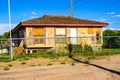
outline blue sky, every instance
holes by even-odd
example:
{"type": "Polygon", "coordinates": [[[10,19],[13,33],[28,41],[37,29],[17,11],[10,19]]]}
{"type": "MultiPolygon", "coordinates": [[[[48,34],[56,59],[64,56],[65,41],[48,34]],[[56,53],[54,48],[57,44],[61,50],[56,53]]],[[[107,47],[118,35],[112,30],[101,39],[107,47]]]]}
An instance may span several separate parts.
{"type": "MultiPolygon", "coordinates": [[[[43,17],[42,16],[47,14],[56,15],[70,15],[70,0],[10,0],[11,2],[11,14],[12,28],[14,28],[18,23],[22,21],[31,19],[39,17],[43,17]]],[[[79,18],[91,20],[95,20],[104,22],[108,22],[110,25],[103,29],[119,29],[120,31],[120,0],[73,0],[74,10],[74,17],[79,18]]],[[[8,0],[0,0],[0,34],[2,34],[7,31],[9,31],[8,22],[8,3],[7,5],[8,0]]]]}

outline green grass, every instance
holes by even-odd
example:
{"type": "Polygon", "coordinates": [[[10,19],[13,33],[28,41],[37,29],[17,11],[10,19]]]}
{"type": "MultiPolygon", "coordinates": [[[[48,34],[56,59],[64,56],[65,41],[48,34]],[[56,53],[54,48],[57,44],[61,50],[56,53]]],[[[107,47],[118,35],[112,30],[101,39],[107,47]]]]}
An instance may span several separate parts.
{"type": "Polygon", "coordinates": [[[37,66],[35,64],[31,64],[30,66],[37,66]]]}
{"type": "Polygon", "coordinates": [[[6,67],[5,66],[3,70],[6,70],[7,71],[11,69],[7,66],[6,67]]]}
{"type": "Polygon", "coordinates": [[[116,49],[103,49],[102,51],[96,52],[96,56],[104,56],[113,55],[120,54],[120,49],[118,48],[116,49]]]}
{"type": "Polygon", "coordinates": [[[11,60],[10,61],[9,56],[6,52],[6,54],[0,54],[0,62],[10,62],[11,60]]]}
{"type": "MultiPolygon", "coordinates": [[[[42,51],[30,54],[29,53],[20,55],[14,55],[13,60],[17,60],[22,61],[28,60],[32,58],[46,58],[53,59],[63,56],[68,56],[68,54],[66,53],[61,52],[59,53],[55,53],[55,51],[51,50],[47,51],[42,51]]],[[[9,55],[7,54],[0,54],[0,60],[1,62],[5,62],[12,61],[9,59],[9,55]]]]}
{"type": "Polygon", "coordinates": [[[41,66],[41,64],[38,64],[38,66],[41,66]]]}
{"type": "Polygon", "coordinates": [[[56,58],[56,54],[55,53],[51,51],[45,52],[41,51],[41,52],[34,53],[32,54],[28,54],[16,55],[14,56],[14,60],[28,60],[32,58],[41,58],[39,57],[46,58],[52,58],[50,59],[56,58]]]}
{"type": "Polygon", "coordinates": [[[14,66],[12,64],[8,64],[9,68],[10,67],[14,66]]]}
{"type": "MultiPolygon", "coordinates": [[[[118,49],[104,49],[100,51],[96,51],[96,56],[102,56],[111,55],[120,54],[120,49],[116,48],[118,49]]],[[[73,57],[75,55],[85,56],[89,56],[90,59],[92,55],[93,56],[94,56],[94,52],[82,52],[80,53],[72,53],[73,57]]]]}
{"type": "Polygon", "coordinates": [[[96,51],[95,55],[94,57],[94,52],[80,52],[82,53],[78,52],[79,53],[75,52],[77,53],[72,53],[72,56],[76,59],[80,59],[80,60],[84,59],[87,60],[94,59],[98,56],[106,56],[113,55],[120,54],[120,49],[118,48],[116,49],[103,49],[100,51],[96,51]]]}
{"type": "Polygon", "coordinates": [[[70,64],[73,66],[76,64],[74,62],[70,64]]]}
{"type": "Polygon", "coordinates": [[[47,66],[49,66],[54,65],[52,63],[48,63],[47,66]]]}
{"type": "MultiPolygon", "coordinates": [[[[27,54],[17,55],[14,56],[13,60],[17,60],[22,61],[28,60],[32,58],[44,58],[55,59],[61,57],[69,56],[69,53],[59,52],[61,53],[55,53],[55,51],[51,50],[47,51],[42,51],[31,54],[27,54]]],[[[70,54],[74,57],[76,57],[81,58],[79,57],[84,58],[85,56],[88,60],[96,58],[94,57],[96,56],[106,56],[111,55],[120,54],[120,49],[118,48],[116,49],[103,49],[100,51],[96,51],[96,55],[94,56],[94,52],[92,51],[86,51],[88,50],[84,51],[79,52],[81,51],[76,52],[78,51],[76,51],[73,53],[70,54]]],[[[10,61],[9,56],[8,54],[0,54],[0,62],[9,62],[10,61]]]]}
{"type": "Polygon", "coordinates": [[[22,65],[25,65],[27,63],[25,62],[21,62],[22,65]]]}
{"type": "Polygon", "coordinates": [[[65,64],[65,62],[61,62],[60,64],[65,64]]]}

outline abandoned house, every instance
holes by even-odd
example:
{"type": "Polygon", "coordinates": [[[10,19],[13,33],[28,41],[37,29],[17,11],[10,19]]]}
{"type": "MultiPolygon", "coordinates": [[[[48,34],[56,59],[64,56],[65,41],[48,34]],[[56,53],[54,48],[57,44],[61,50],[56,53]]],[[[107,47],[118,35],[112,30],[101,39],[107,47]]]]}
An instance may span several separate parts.
{"type": "Polygon", "coordinates": [[[94,40],[96,41],[96,47],[100,48],[102,46],[103,42],[102,35],[103,35],[102,30],[102,28],[108,26],[108,23],[101,22],[88,20],[81,19],[68,16],[60,16],[48,15],[42,16],[44,17],[34,19],[21,22],[12,30],[12,37],[15,38],[21,38],[21,39],[14,41],[15,46],[20,47],[18,46],[23,46],[25,45],[26,52],[28,52],[28,51],[32,53],[34,50],[43,49],[53,49],[57,46],[61,44],[81,44],[81,42],[84,46],[84,44],[88,44],[92,46],[93,46],[94,40]],[[91,36],[98,36],[95,39],[91,36]],[[85,37],[89,37],[90,38],[85,38],[85,37]]]}

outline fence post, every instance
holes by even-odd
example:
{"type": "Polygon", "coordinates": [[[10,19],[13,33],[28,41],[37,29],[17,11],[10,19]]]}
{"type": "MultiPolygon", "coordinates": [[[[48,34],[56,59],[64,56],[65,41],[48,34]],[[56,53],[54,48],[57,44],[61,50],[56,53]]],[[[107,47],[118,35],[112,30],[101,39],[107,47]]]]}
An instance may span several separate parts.
{"type": "Polygon", "coordinates": [[[2,36],[0,41],[1,43],[0,42],[1,46],[0,44],[1,50],[1,54],[3,54],[3,51],[2,47],[3,49],[2,40],[2,36]]]}
{"type": "Polygon", "coordinates": [[[96,36],[94,36],[94,58],[96,55],[96,36]]]}
{"type": "Polygon", "coordinates": [[[57,53],[56,48],[56,37],[54,37],[54,42],[55,54],[57,53]]]}

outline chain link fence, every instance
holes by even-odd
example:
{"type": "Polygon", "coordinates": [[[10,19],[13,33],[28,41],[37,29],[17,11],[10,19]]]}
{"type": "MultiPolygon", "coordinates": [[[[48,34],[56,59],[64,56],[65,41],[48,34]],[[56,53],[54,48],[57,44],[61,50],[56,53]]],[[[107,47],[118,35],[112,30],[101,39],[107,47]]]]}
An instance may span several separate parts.
{"type": "MultiPolygon", "coordinates": [[[[90,36],[84,37],[86,36],[76,37],[64,37],[58,36],[60,37],[46,37],[30,38],[12,38],[12,44],[13,50],[12,54],[14,59],[14,55],[19,55],[30,54],[39,53],[39,52],[44,54],[45,56],[46,54],[47,53],[51,53],[55,54],[52,56],[58,55],[62,55],[73,56],[77,58],[86,57],[91,57],[107,55],[120,54],[120,36],[106,36],[102,37],[90,36]]],[[[0,61],[5,61],[10,59],[10,39],[0,39],[0,61]]]]}

